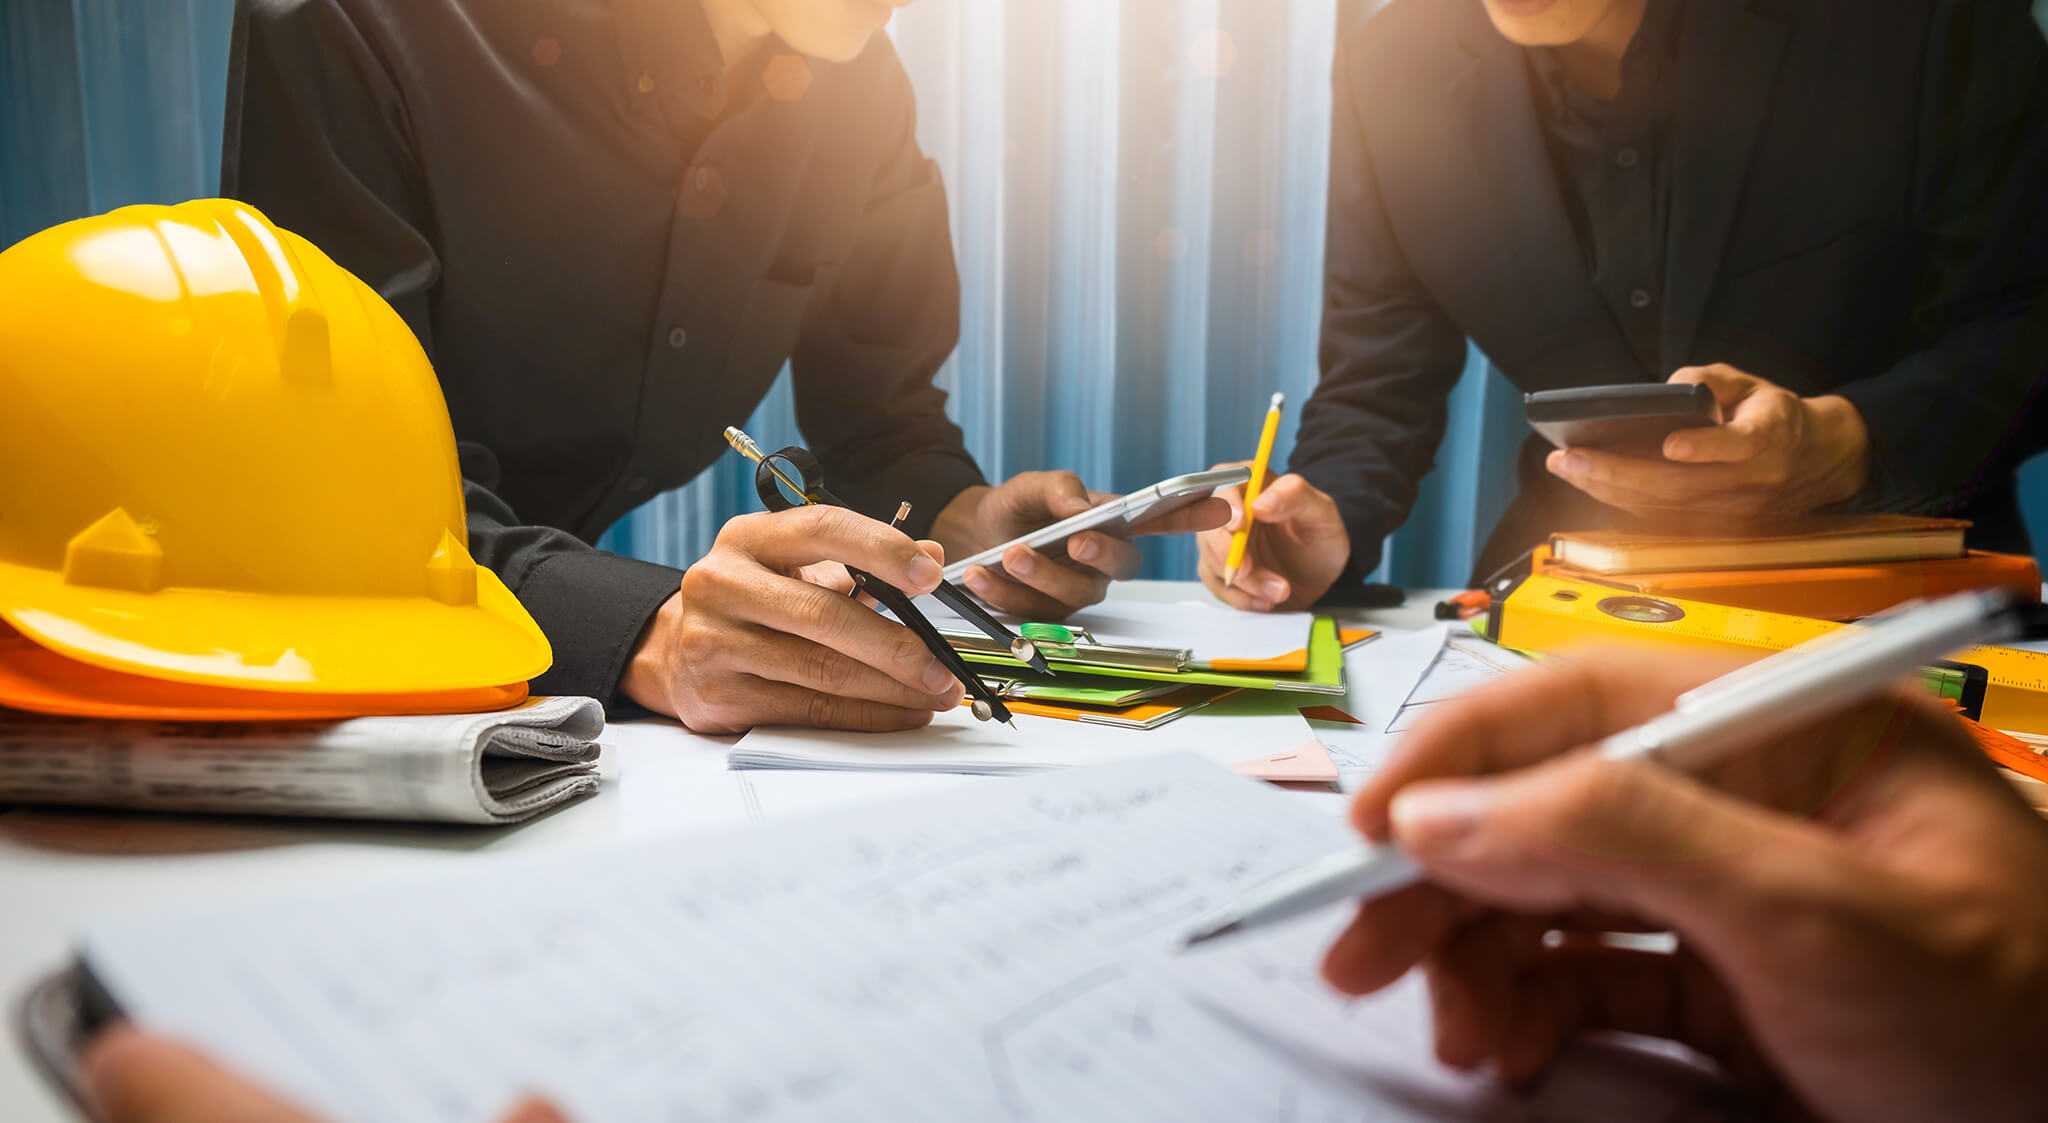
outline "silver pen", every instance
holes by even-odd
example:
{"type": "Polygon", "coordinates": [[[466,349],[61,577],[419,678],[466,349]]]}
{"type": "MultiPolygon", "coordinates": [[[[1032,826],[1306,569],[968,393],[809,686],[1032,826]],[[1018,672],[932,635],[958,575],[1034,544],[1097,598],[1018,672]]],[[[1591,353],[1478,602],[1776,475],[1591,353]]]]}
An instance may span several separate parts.
{"type": "MultiPolygon", "coordinates": [[[[1694,772],[1873,697],[1897,680],[1959,648],[2017,638],[2042,616],[2040,606],[2019,604],[2005,592],[1989,591],[1916,602],[1758,661],[1680,696],[1671,712],[1604,739],[1597,751],[1615,760],[1648,758],[1675,769],[1694,772]]],[[[1218,911],[1182,939],[1183,948],[1285,920],[1342,901],[1380,896],[1421,881],[1423,869],[1395,845],[1386,842],[1332,855],[1278,877],[1218,911]]]]}

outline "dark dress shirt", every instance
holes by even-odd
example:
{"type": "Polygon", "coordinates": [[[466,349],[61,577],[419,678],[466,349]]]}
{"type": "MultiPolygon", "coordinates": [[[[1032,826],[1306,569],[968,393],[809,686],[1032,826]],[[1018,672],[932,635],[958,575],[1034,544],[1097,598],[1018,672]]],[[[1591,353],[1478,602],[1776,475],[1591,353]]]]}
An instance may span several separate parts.
{"type": "Polygon", "coordinates": [[[1622,62],[1622,86],[1617,96],[1606,102],[1584,89],[1550,48],[1530,51],[1543,125],[1562,195],[1584,255],[1586,269],[1648,376],[1654,377],[1660,360],[1661,324],[1656,309],[1662,286],[1671,186],[1663,136],[1670,126],[1670,73],[1678,47],[1678,13],[1684,0],[1653,0],[1622,62]]]}
{"type": "MultiPolygon", "coordinates": [[[[1480,0],[1394,0],[1344,37],[1338,60],[1320,385],[1305,409],[1291,467],[1334,497],[1351,536],[1353,576],[1376,567],[1382,539],[1404,522],[1435,457],[1469,340],[1522,392],[1664,379],[1682,367],[1725,362],[1805,396],[1839,394],[1855,405],[1870,431],[1869,485],[1844,508],[1971,518],[1973,546],[2031,552],[2015,491],[2017,466],[2048,447],[2042,392],[2048,358],[2048,51],[2026,0],[1695,0],[1651,13],[1672,20],[1673,51],[1635,50],[1631,90],[1587,126],[1546,124],[1543,65],[1494,29],[1480,0]],[[1602,155],[1653,173],[1605,179],[1590,167],[1602,155]],[[1641,317],[1616,308],[1640,291],[1650,299],[1641,317]]],[[[1518,460],[1519,489],[1477,560],[1481,576],[1559,530],[1629,526],[1631,521],[1544,470],[1545,441],[1531,436],[1518,460]]]]}
{"type": "Polygon", "coordinates": [[[912,87],[886,36],[844,66],[801,58],[774,41],[731,79],[696,0],[245,0],[235,22],[223,172],[224,191],[312,241],[394,303],[434,360],[461,448],[473,555],[505,579],[553,642],[556,666],[534,689],[614,701],[618,681],[649,619],[680,586],[679,572],[595,551],[590,545],[621,516],[727,455],[722,428],[744,421],[790,362],[799,423],[842,498],[884,518],[904,499],[915,504],[914,535],[961,491],[983,481],[932,380],[957,341],[959,297],[943,184],[916,142],[912,87]]]}

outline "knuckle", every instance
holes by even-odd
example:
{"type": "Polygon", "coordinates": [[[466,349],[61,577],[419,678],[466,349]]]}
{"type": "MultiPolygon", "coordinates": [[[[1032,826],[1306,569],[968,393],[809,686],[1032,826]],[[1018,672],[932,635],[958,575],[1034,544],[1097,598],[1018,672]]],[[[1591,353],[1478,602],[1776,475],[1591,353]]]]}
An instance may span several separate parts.
{"type": "Polygon", "coordinates": [[[907,632],[895,640],[891,654],[893,664],[904,669],[915,672],[919,678],[922,673],[922,664],[931,658],[924,646],[914,635],[907,632]]]}
{"type": "Polygon", "coordinates": [[[821,589],[814,592],[803,592],[794,596],[790,609],[797,625],[804,634],[819,642],[828,644],[837,638],[841,632],[835,599],[821,589]]]}
{"type": "Polygon", "coordinates": [[[1567,823],[1588,821],[1589,817],[1612,813],[1616,809],[1636,807],[1652,796],[1639,768],[1602,761],[1589,761],[1587,766],[1571,767],[1566,770],[1556,810],[1561,813],[1567,823]]]}
{"type": "Polygon", "coordinates": [[[714,550],[740,548],[758,538],[771,526],[769,514],[757,512],[736,517],[726,522],[714,539],[714,550]]]}
{"type": "Polygon", "coordinates": [[[843,700],[829,695],[814,693],[806,699],[804,706],[806,720],[809,725],[821,728],[830,728],[843,724],[843,716],[849,707],[843,700]]]}
{"type": "Polygon", "coordinates": [[[825,691],[836,693],[844,692],[851,678],[851,665],[824,646],[812,645],[799,656],[798,672],[803,681],[825,691]]]}

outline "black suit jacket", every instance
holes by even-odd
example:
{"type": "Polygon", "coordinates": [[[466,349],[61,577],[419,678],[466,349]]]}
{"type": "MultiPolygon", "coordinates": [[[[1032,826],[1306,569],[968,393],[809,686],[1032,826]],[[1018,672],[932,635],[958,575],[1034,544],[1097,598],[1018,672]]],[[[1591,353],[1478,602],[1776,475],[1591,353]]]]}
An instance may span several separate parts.
{"type": "MultiPolygon", "coordinates": [[[[2040,399],[2048,342],[2048,55],[2024,0],[1691,0],[1685,8],[1674,81],[1673,184],[1658,370],[1644,369],[1592,283],[1544,142],[1523,51],[1497,34],[1479,0],[1396,0],[1346,36],[1338,62],[1321,384],[1305,411],[1292,467],[1337,499],[1352,540],[1354,575],[1376,567],[1382,538],[1405,521],[1446,426],[1446,404],[1471,340],[1523,391],[1663,379],[1681,367],[1726,362],[1808,396],[1841,393],[1862,412],[1873,442],[1871,481],[1850,509],[1952,514],[1976,520],[1973,545],[2029,552],[2015,493],[2015,468],[2046,445],[2040,399]]],[[[1624,518],[1544,471],[1545,444],[1532,436],[1520,457],[1520,491],[1478,562],[1483,575],[1556,530],[1624,525],[1624,518]]]]}

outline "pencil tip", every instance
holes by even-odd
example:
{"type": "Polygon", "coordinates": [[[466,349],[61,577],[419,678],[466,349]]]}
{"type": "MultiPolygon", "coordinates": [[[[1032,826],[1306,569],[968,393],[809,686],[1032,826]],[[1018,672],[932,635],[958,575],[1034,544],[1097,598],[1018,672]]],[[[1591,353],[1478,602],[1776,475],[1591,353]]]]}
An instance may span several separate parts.
{"type": "Polygon", "coordinates": [[[1239,572],[1239,567],[1227,567],[1224,574],[1223,587],[1227,590],[1233,588],[1235,579],[1239,572]]]}
{"type": "Polygon", "coordinates": [[[1232,934],[1238,930],[1239,924],[1235,920],[1200,930],[1182,937],[1178,944],[1178,950],[1184,952],[1219,938],[1232,934]]]}

